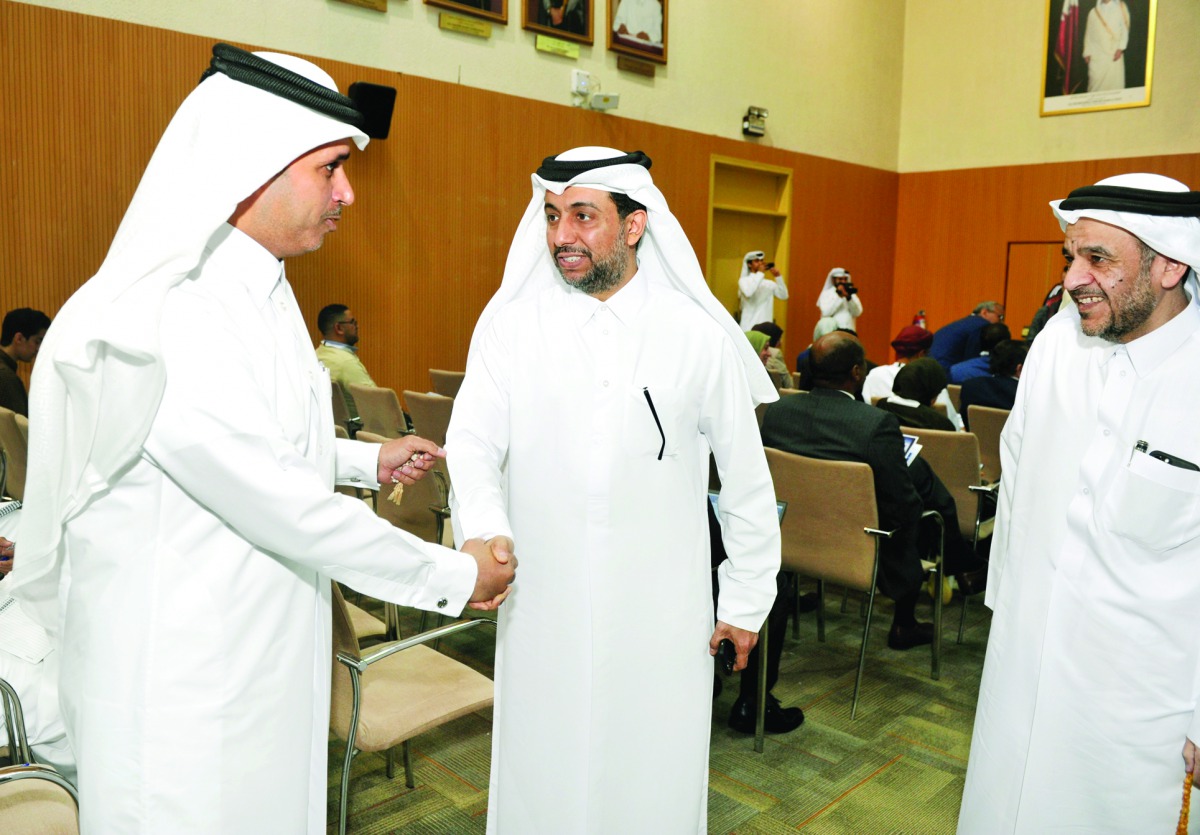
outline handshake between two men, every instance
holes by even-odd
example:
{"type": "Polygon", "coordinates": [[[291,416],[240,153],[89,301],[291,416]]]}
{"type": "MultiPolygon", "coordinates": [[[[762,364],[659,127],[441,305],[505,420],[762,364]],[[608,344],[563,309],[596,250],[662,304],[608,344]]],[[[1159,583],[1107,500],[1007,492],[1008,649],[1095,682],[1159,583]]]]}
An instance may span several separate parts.
{"type": "MultiPolygon", "coordinates": [[[[476,583],[470,599],[469,608],[484,611],[495,610],[510,593],[517,563],[511,538],[498,536],[487,541],[472,539],[464,543],[462,551],[474,559],[477,567],[476,583]]],[[[411,485],[423,478],[433,466],[435,458],[445,458],[445,450],[428,440],[411,435],[389,441],[381,446],[378,462],[377,480],[382,484],[411,485]]]]}

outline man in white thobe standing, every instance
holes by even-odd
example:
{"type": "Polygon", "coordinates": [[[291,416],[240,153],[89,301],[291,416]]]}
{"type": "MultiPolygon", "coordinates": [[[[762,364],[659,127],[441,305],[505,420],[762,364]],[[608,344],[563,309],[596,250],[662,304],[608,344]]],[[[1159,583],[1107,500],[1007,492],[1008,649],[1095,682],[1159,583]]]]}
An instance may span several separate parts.
{"type": "Polygon", "coordinates": [[[331,650],[331,578],[386,600],[446,612],[497,604],[512,573],[475,542],[462,554],[416,540],[371,514],[362,502],[333,492],[334,479],[369,487],[394,479],[407,484],[429,466],[437,447],[420,439],[377,447],[334,439],[329,378],[313,353],[281,259],[316,250],[354,199],[342,163],[366,141],[356,107],[317,66],[291,56],[249,53],[218,43],[210,71],[180,107],[155,151],[102,267],[66,304],[47,335],[32,383],[29,470],[19,539],[22,564],[5,583],[60,644],[63,718],[77,759],[84,832],[160,833],[325,832],[331,650]]]}
{"type": "Polygon", "coordinates": [[[862,315],[863,307],[861,299],[848,271],[841,267],[830,270],[817,300],[817,304],[822,316],[834,319],[838,328],[855,330],[857,318],[862,315]]]}
{"type": "Polygon", "coordinates": [[[1077,307],[1061,311],[1042,330],[1023,367],[1014,407],[1001,438],[1003,477],[986,601],[994,610],[959,822],[959,833],[1079,832],[1112,833],[1172,831],[1179,814],[1185,771],[1193,773],[1200,730],[1200,642],[1192,622],[1200,600],[1200,438],[1194,424],[1200,409],[1200,300],[1195,271],[1200,264],[1200,194],[1159,174],[1130,174],[1109,178],[1050,204],[1064,231],[1069,268],[1063,282],[1077,307]]]}
{"type": "Polygon", "coordinates": [[[1083,56],[1088,68],[1088,92],[1125,89],[1126,85],[1125,64],[1125,52],[1128,47],[1130,28],[1129,9],[1123,0],[1100,0],[1088,15],[1084,37],[1083,56]]]}
{"type": "Polygon", "coordinates": [[[740,323],[743,331],[750,331],[755,325],[774,322],[774,299],[787,300],[788,290],[781,273],[773,263],[768,266],[765,262],[765,253],[761,251],[751,251],[744,256],[738,283],[739,299],[741,307],[740,323]]]}
{"type": "Polygon", "coordinates": [[[545,160],[533,178],[533,195],[509,254],[503,282],[478,322],[446,442],[457,535],[484,538],[521,554],[521,582],[500,614],[489,833],[695,833],[705,831],[713,666],[711,656],[722,638],[733,641],[740,670],[774,599],[781,552],[774,496],[753,405],[778,398],[764,367],[737,325],[707,288],[693,250],[648,173],[649,158],[606,148],[580,148],[545,160]],[[715,631],[706,504],[710,449],[722,479],[719,517],[728,558],[720,567],[715,631]]]}

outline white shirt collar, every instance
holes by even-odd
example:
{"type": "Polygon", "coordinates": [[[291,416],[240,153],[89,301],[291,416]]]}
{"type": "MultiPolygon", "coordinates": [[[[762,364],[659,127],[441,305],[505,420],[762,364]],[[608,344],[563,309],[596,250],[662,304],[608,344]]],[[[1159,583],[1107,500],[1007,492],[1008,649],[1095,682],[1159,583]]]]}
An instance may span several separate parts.
{"type": "MultiPolygon", "coordinates": [[[[1195,333],[1200,330],[1200,307],[1190,291],[1189,302],[1186,308],[1167,322],[1149,333],[1128,343],[1112,345],[1105,352],[1102,363],[1106,363],[1121,349],[1126,350],[1135,372],[1140,377],[1147,376],[1176,351],[1195,333]]],[[[1194,290],[1194,285],[1184,288],[1188,291],[1194,290]]]]}
{"type": "Polygon", "coordinates": [[[206,248],[210,257],[216,252],[219,259],[237,267],[214,273],[222,278],[243,284],[255,305],[260,308],[265,305],[284,274],[283,263],[252,238],[226,222],[211,238],[206,248]]]}
{"type": "Polygon", "coordinates": [[[567,304],[576,327],[583,327],[600,309],[606,309],[612,312],[623,325],[630,326],[642,308],[648,296],[648,284],[644,277],[640,277],[640,270],[629,281],[626,285],[604,301],[570,288],[564,288],[567,293],[567,304]]]}

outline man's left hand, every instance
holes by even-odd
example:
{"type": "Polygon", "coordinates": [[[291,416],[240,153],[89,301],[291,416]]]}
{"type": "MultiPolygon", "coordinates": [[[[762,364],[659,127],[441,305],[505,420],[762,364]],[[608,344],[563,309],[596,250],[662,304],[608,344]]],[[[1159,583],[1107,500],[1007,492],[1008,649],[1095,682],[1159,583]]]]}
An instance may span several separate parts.
{"type": "Polygon", "coordinates": [[[407,435],[381,445],[378,461],[378,472],[377,479],[381,484],[398,483],[410,485],[421,479],[432,466],[435,458],[445,458],[445,451],[432,442],[413,435],[407,435]]]}
{"type": "Polygon", "coordinates": [[[736,650],[736,660],[733,668],[734,672],[743,670],[747,666],[749,653],[756,645],[758,638],[758,633],[740,629],[724,622],[718,621],[710,642],[710,655],[716,656],[718,646],[721,640],[728,638],[733,643],[736,650]]]}
{"type": "Polygon", "coordinates": [[[1200,771],[1197,767],[1200,756],[1200,750],[1194,742],[1189,738],[1185,738],[1185,744],[1183,748],[1182,755],[1186,766],[1185,770],[1192,775],[1192,784],[1200,788],[1200,771]]]}

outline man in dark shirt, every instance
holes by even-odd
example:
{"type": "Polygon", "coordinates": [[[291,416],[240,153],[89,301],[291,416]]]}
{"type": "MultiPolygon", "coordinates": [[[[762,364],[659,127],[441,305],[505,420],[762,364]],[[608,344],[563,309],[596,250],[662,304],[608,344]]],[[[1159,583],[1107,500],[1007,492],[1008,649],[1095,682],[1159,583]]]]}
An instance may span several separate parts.
{"type": "MultiPolygon", "coordinates": [[[[1010,340],[997,344],[989,356],[992,375],[968,380],[962,384],[960,395],[961,412],[965,422],[969,420],[968,407],[974,405],[1009,410],[1013,409],[1020,375],[1029,349],[1025,342],[1010,340]]],[[[969,421],[965,426],[969,429],[969,421]]]]}
{"type": "Polygon", "coordinates": [[[17,362],[33,363],[51,321],[43,312],[29,308],[20,308],[7,312],[0,327],[0,405],[24,416],[28,416],[28,399],[25,385],[17,374],[17,362]]]}

